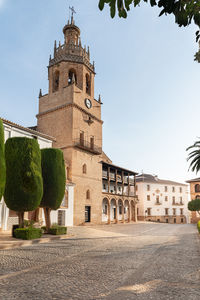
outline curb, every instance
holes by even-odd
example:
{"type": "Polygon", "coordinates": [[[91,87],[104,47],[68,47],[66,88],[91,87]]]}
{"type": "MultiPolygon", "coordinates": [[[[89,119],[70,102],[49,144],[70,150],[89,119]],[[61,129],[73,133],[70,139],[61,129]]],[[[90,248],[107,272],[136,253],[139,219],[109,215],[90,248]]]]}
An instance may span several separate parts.
{"type": "Polygon", "coordinates": [[[9,241],[9,240],[4,242],[4,244],[1,244],[0,247],[0,251],[3,250],[12,249],[22,247],[30,246],[35,244],[39,244],[48,243],[52,241],[66,239],[72,236],[73,235],[57,235],[59,236],[45,237],[41,238],[32,240],[22,240],[16,239],[16,242],[15,240],[9,241]]]}

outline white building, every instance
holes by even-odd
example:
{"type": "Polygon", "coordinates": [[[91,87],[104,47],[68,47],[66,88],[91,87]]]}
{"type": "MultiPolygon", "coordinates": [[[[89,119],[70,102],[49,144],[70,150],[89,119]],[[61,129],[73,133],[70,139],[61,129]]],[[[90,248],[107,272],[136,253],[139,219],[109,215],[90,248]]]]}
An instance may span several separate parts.
{"type": "Polygon", "coordinates": [[[167,180],[163,180],[154,175],[146,174],[142,174],[137,176],[136,177],[136,193],[139,199],[138,210],[138,220],[143,220],[160,222],[171,223],[189,223],[189,213],[187,208],[188,200],[188,185],[180,183],[167,180]]]}
{"type": "MultiPolygon", "coordinates": [[[[14,123],[7,120],[2,119],[4,127],[4,131],[5,141],[9,138],[14,137],[24,137],[37,139],[38,142],[41,149],[46,148],[52,148],[52,143],[55,139],[51,137],[29,128],[24,127],[14,123]]],[[[66,226],[73,226],[73,193],[74,185],[71,183],[66,184],[66,185],[66,195],[62,203],[61,208],[57,211],[52,211],[52,219],[54,223],[59,223],[66,226]]],[[[16,212],[9,210],[6,205],[2,197],[0,204],[0,230],[7,230],[11,228],[13,224],[18,224],[18,218],[16,212]]],[[[32,215],[27,213],[25,217],[29,217],[32,215]]],[[[44,223],[44,218],[42,213],[42,220],[44,223]]]]}

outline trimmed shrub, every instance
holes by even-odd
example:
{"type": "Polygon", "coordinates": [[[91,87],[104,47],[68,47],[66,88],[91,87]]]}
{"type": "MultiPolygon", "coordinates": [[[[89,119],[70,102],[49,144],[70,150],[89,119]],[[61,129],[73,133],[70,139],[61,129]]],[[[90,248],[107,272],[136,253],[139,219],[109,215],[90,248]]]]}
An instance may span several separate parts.
{"type": "Polygon", "coordinates": [[[4,192],[6,180],[6,171],[5,154],[4,135],[4,129],[2,120],[0,120],[0,202],[4,192]]]}
{"type": "Polygon", "coordinates": [[[197,227],[200,234],[200,221],[197,222],[197,227]]]}
{"type": "Polygon", "coordinates": [[[64,161],[63,152],[59,149],[50,148],[48,149],[41,149],[42,165],[43,189],[44,192],[40,206],[44,208],[45,217],[47,230],[48,231],[51,226],[50,215],[50,210],[57,210],[60,206],[64,196],[65,192],[66,179],[65,170],[65,165],[64,161]]]}
{"type": "Polygon", "coordinates": [[[28,228],[18,228],[14,230],[14,236],[19,239],[27,240],[38,239],[36,238],[41,238],[42,234],[42,230],[40,228],[36,228],[30,227],[28,228]]]}
{"type": "Polygon", "coordinates": [[[62,226],[58,226],[56,227],[52,227],[49,229],[49,233],[53,235],[65,235],[67,232],[67,227],[62,226]]]}
{"type": "Polygon", "coordinates": [[[40,204],[43,192],[43,185],[41,171],[41,154],[37,140],[21,137],[17,137],[8,139],[5,145],[6,170],[6,183],[4,196],[7,207],[10,209],[18,212],[19,217],[19,221],[20,227],[23,226],[24,219],[23,218],[25,211],[32,211],[36,209],[40,204]]]}

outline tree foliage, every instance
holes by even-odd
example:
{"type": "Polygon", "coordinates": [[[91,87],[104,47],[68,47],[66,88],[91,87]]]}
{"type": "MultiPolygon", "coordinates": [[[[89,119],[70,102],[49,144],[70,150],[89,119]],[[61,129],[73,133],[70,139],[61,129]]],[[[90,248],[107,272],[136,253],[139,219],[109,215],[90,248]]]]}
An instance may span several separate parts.
{"type": "Polygon", "coordinates": [[[196,211],[199,212],[200,210],[200,199],[193,199],[195,200],[190,200],[192,201],[188,202],[188,210],[192,211],[196,211]]]}
{"type": "Polygon", "coordinates": [[[41,170],[41,154],[37,140],[23,137],[16,137],[8,139],[5,145],[6,171],[6,183],[4,196],[7,207],[10,209],[18,212],[19,218],[19,222],[20,226],[23,226],[24,211],[32,211],[36,209],[40,204],[42,198],[43,190],[43,186],[41,170]]]}
{"type": "Polygon", "coordinates": [[[4,192],[6,180],[6,173],[5,156],[5,152],[4,135],[4,129],[2,120],[0,120],[0,202],[4,192]]]}
{"type": "Polygon", "coordinates": [[[191,160],[190,161],[189,170],[190,168],[193,172],[196,171],[196,174],[200,169],[200,141],[196,141],[193,145],[187,148],[186,151],[193,149],[191,150],[194,150],[190,152],[188,156],[187,161],[191,160]]]}
{"type": "MultiPolygon", "coordinates": [[[[200,0],[99,0],[99,10],[103,10],[106,3],[110,6],[110,14],[112,18],[114,18],[117,10],[119,17],[125,18],[127,17],[127,13],[130,9],[131,5],[135,7],[139,6],[141,2],[145,2],[149,3],[152,7],[156,6],[160,8],[160,12],[159,16],[171,14],[175,16],[175,21],[180,27],[184,25],[184,27],[189,25],[193,22],[200,28],[200,0]]],[[[200,51],[195,54],[195,60],[200,62],[200,51]]],[[[196,41],[198,41],[200,37],[200,33],[199,29],[196,33],[196,41]]]]}
{"type": "Polygon", "coordinates": [[[50,217],[50,212],[53,208],[53,210],[57,210],[60,206],[64,196],[65,190],[66,181],[65,168],[63,153],[60,149],[49,148],[49,149],[41,149],[42,165],[43,187],[44,191],[42,199],[40,206],[44,208],[46,222],[47,232],[49,229],[51,224],[50,217]]]}

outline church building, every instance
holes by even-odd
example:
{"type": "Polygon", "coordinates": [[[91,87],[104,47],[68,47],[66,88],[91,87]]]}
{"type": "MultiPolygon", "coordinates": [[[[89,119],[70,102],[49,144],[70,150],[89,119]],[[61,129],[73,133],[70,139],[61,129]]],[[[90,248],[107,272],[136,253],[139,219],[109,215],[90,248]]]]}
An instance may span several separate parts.
{"type": "MultiPolygon", "coordinates": [[[[39,112],[37,116],[37,130],[47,135],[54,137],[53,147],[63,150],[66,167],[67,183],[74,184],[73,225],[79,225],[87,223],[97,224],[114,222],[137,221],[137,205],[138,201],[135,191],[135,172],[113,165],[110,159],[106,156],[102,150],[102,128],[103,122],[101,116],[101,98],[95,99],[94,94],[95,68],[94,63],[90,62],[90,49],[82,46],[80,35],[80,30],[75,24],[72,13],[71,20],[63,27],[64,40],[64,44],[55,42],[53,58],[50,55],[48,70],[49,89],[48,94],[42,95],[42,91],[40,91],[39,100],[39,112]]],[[[66,207],[68,204],[66,200],[66,207]]]]}

